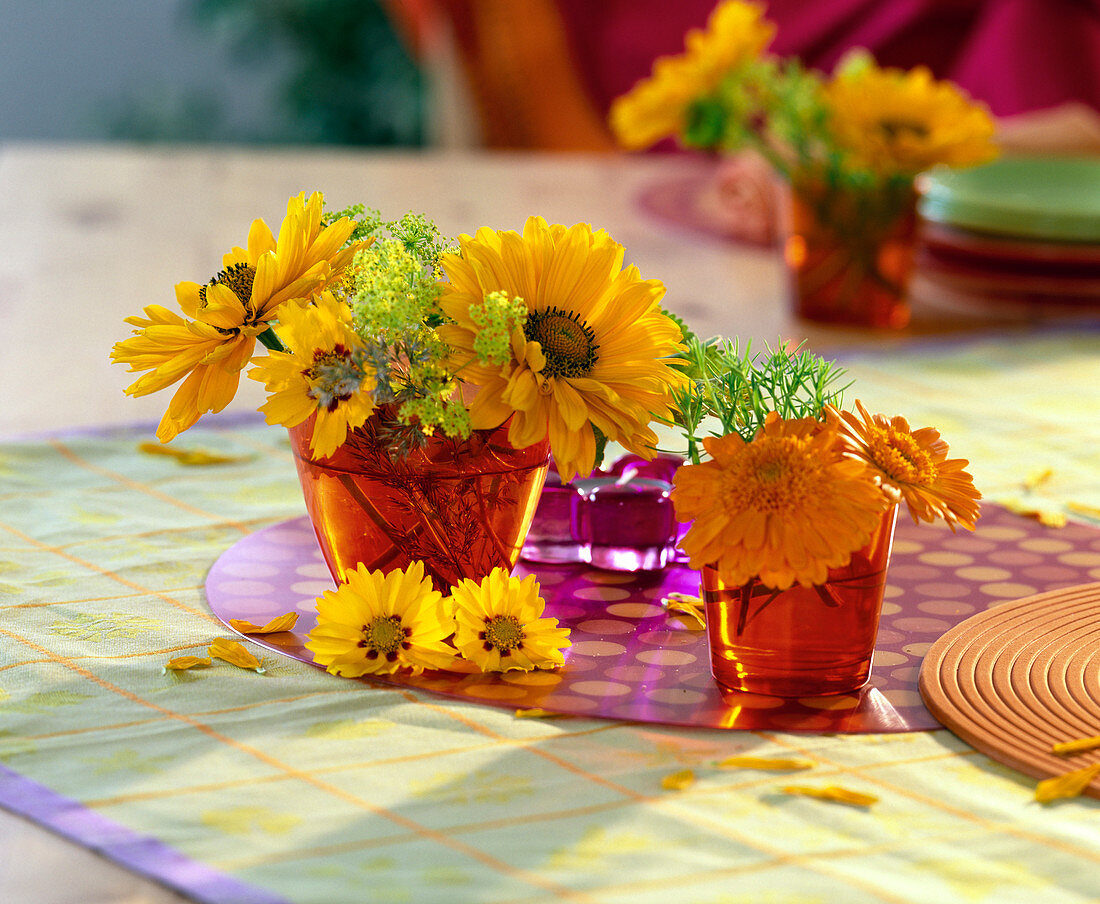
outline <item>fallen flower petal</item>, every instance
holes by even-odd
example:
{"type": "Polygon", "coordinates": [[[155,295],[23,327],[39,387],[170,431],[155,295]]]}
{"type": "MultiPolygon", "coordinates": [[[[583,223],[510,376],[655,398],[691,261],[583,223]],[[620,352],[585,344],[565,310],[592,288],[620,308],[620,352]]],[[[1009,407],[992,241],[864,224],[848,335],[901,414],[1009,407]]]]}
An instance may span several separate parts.
{"type": "Polygon", "coordinates": [[[1100,519],[1100,507],[1088,505],[1071,501],[1065,504],[1066,508],[1075,513],[1094,519],[1100,519]]]}
{"type": "Polygon", "coordinates": [[[664,776],[661,781],[661,786],[667,790],[683,790],[691,786],[695,783],[696,779],[695,773],[689,769],[685,769],[664,776]]]}
{"type": "Polygon", "coordinates": [[[228,455],[199,448],[181,449],[163,445],[159,443],[149,441],[141,443],[138,447],[139,451],[148,454],[165,456],[175,458],[180,464],[194,466],[216,465],[246,461],[251,459],[252,455],[228,455]]]}
{"type": "Polygon", "coordinates": [[[695,625],[690,624],[688,620],[695,622],[698,630],[705,629],[706,623],[703,601],[698,598],[679,593],[671,593],[660,602],[670,615],[679,615],[686,616],[684,625],[695,630],[695,625]]]}
{"type": "Polygon", "coordinates": [[[217,638],[210,645],[208,652],[211,657],[220,659],[240,668],[252,670],[262,674],[264,670],[259,660],[242,645],[238,642],[222,638],[217,638]]]}
{"type": "Polygon", "coordinates": [[[559,718],[568,717],[569,713],[556,712],[536,707],[517,709],[514,714],[516,718],[559,718]]]}
{"type": "Polygon", "coordinates": [[[1046,526],[1054,528],[1065,528],[1067,521],[1065,514],[1061,512],[1044,509],[1025,503],[1017,499],[1001,500],[1001,504],[1010,511],[1021,516],[1033,519],[1046,526]]]}
{"type": "Polygon", "coordinates": [[[786,786],[781,789],[783,794],[806,796],[828,801],[858,806],[867,807],[877,802],[878,796],[854,791],[838,786],[812,787],[808,786],[786,786]]]}
{"type": "Polygon", "coordinates": [[[261,626],[245,619],[232,619],[228,622],[232,628],[246,634],[266,634],[282,632],[292,630],[298,619],[298,613],[292,612],[278,616],[261,626]]]}
{"type": "Polygon", "coordinates": [[[164,666],[165,671],[181,671],[199,667],[203,667],[211,665],[212,660],[209,658],[188,655],[172,658],[164,666]]]}
{"type": "Polygon", "coordinates": [[[1096,763],[1086,767],[1041,781],[1037,785],[1035,791],[1035,800],[1041,803],[1046,803],[1057,799],[1070,798],[1080,796],[1100,773],[1100,763],[1096,763]]]}
{"type": "Polygon", "coordinates": [[[1100,736],[1082,738],[1069,741],[1056,743],[1052,746],[1051,751],[1058,755],[1071,755],[1092,750],[1100,747],[1100,736]]]}
{"type": "Polygon", "coordinates": [[[722,769],[735,769],[739,768],[772,771],[794,771],[812,769],[816,765],[813,761],[802,759],[758,757],[752,756],[731,756],[715,763],[716,767],[722,769]]]}
{"type": "Polygon", "coordinates": [[[1053,476],[1053,469],[1047,468],[1037,469],[1029,473],[1023,483],[1024,488],[1029,491],[1033,490],[1050,480],[1053,476]]]}

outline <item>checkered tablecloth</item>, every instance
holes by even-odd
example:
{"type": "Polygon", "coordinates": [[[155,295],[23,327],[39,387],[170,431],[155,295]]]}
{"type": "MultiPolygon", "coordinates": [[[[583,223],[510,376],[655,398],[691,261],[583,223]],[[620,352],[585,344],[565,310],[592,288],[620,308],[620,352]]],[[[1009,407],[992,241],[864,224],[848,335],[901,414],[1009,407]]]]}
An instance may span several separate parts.
{"type": "MultiPolygon", "coordinates": [[[[195,428],[176,442],[240,456],[234,463],[195,468],[136,450],[150,431],[128,428],[0,444],[0,801],[204,902],[248,902],[590,902],[600,904],[780,902],[1082,902],[1100,899],[1100,802],[1086,798],[1045,807],[1032,802],[1034,782],[978,754],[944,730],[888,735],[831,735],[684,729],[578,718],[520,720],[510,710],[434,697],[424,692],[342,680],[297,662],[267,655],[262,676],[217,661],[208,669],[165,675],[163,663],[228,634],[204,605],[203,578],[220,553],[242,536],[304,512],[285,434],[249,417],[228,417],[195,428]],[[736,754],[806,758],[817,765],[796,775],[715,768],[715,761],[736,754]],[[878,796],[872,807],[855,807],[780,794],[786,784],[842,786],[878,796]],[[697,780],[685,790],[667,790],[661,780],[687,768],[697,780]]],[[[1100,508],[1100,335],[1081,330],[909,344],[845,359],[868,407],[939,427],[991,499],[1022,497],[1047,510],[1100,508]],[[1050,468],[1050,476],[1027,494],[1020,486],[1032,472],[1050,468]]]]}

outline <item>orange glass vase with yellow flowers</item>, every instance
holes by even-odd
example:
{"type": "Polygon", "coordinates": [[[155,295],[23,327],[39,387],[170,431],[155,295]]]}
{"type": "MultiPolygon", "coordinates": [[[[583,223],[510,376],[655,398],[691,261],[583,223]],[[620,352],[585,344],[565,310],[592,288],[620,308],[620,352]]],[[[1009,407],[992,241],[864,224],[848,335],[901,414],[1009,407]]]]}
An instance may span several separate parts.
{"type": "Polygon", "coordinates": [[[839,372],[815,356],[780,349],[756,359],[725,346],[701,348],[696,341],[688,347],[699,404],[686,395],[681,399],[691,462],[677,471],[672,496],[678,519],[692,523],[680,546],[700,573],[713,675],[722,689],[780,696],[809,696],[846,693],[860,688],[868,678],[885,587],[898,504],[904,500],[915,521],[943,518],[952,527],[973,528],[979,496],[962,460],[947,458],[947,446],[933,428],[912,431],[904,418],[871,415],[857,401],[855,413],[838,409],[839,394],[828,391],[839,372]],[[728,432],[697,439],[696,429],[706,414],[717,418],[728,432]]]}
{"type": "Polygon", "coordinates": [[[316,421],[315,417],[288,430],[306,505],[326,563],[338,584],[360,565],[386,572],[420,561],[436,589],[446,593],[465,578],[479,581],[499,566],[509,573],[516,563],[535,512],[549,462],[549,440],[516,450],[508,442],[508,427],[472,432],[467,438],[434,437],[402,457],[392,454],[394,435],[409,431],[398,422],[392,409],[381,408],[348,435],[329,456],[319,457],[309,449],[316,421]]]}
{"type": "Polygon", "coordinates": [[[789,218],[783,247],[792,310],[802,318],[819,322],[892,329],[906,327],[911,317],[909,290],[914,265],[917,234],[916,194],[910,179],[865,188],[826,186],[816,181],[791,184],[789,218]]]}

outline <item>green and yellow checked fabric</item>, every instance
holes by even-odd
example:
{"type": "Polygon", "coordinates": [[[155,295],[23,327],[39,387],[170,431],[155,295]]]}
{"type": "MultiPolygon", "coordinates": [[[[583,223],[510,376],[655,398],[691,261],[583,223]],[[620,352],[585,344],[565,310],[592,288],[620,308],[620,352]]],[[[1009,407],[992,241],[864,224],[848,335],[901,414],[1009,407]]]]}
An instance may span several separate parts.
{"type": "MultiPolygon", "coordinates": [[[[9,769],[79,803],[125,830],[159,839],[185,856],[257,889],[257,897],[305,904],[572,901],[596,904],[737,904],[903,902],[1086,902],[1100,897],[1100,802],[1085,798],[1043,808],[1032,801],[1034,782],[977,754],[945,731],[875,736],[832,736],[687,730],[579,719],[517,719],[512,712],[334,678],[297,662],[266,658],[263,676],[216,661],[210,668],[168,675],[161,668],[171,656],[203,652],[212,638],[226,635],[203,604],[204,574],[221,552],[244,534],[303,512],[285,433],[252,420],[229,420],[193,429],[175,443],[242,457],[231,463],[199,468],[136,451],[146,434],[130,429],[0,446],[0,762],[9,769]],[[817,767],[793,776],[714,768],[714,762],[734,754],[810,758],[817,767]],[[791,784],[842,786],[879,797],[872,807],[851,807],[778,793],[791,784]],[[661,779],[683,768],[694,770],[698,781],[681,792],[664,789],[661,779]]],[[[1047,508],[1100,505],[1100,335],[1051,333],[911,346],[845,360],[868,407],[940,427],[956,454],[971,458],[978,483],[993,499],[1023,495],[1020,484],[1033,470],[1051,468],[1051,475],[1029,498],[1047,508]]],[[[211,893],[203,900],[250,900],[211,893]]]]}

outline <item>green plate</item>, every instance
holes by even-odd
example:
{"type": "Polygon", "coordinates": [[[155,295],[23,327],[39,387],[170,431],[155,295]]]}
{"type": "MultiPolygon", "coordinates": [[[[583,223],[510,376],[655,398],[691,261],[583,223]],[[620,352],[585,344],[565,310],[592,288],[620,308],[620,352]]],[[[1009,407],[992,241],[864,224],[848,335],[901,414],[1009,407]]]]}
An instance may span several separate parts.
{"type": "Polygon", "coordinates": [[[969,169],[934,171],[922,176],[920,212],[926,219],[947,225],[996,234],[1052,241],[1100,242],[1100,158],[1068,157],[1006,157],[990,164],[969,169]]]}

